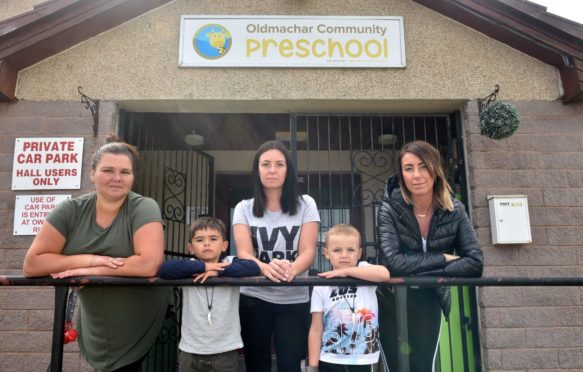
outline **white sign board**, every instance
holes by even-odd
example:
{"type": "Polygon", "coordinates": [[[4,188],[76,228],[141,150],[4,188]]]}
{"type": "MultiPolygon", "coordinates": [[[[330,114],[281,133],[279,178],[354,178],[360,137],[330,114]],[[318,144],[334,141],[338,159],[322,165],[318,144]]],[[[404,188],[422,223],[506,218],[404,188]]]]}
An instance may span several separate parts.
{"type": "Polygon", "coordinates": [[[36,190],[59,189],[80,189],[84,138],[16,138],[15,143],[12,182],[12,190],[36,190]]]}
{"type": "Polygon", "coordinates": [[[56,206],[56,205],[64,200],[71,198],[71,195],[21,195],[16,196],[14,218],[14,231],[13,235],[36,235],[47,216],[56,206]]]}
{"type": "Polygon", "coordinates": [[[403,25],[403,17],[326,17],[272,16],[181,16],[179,56],[179,66],[184,67],[313,67],[404,68],[406,64],[403,25]]]}

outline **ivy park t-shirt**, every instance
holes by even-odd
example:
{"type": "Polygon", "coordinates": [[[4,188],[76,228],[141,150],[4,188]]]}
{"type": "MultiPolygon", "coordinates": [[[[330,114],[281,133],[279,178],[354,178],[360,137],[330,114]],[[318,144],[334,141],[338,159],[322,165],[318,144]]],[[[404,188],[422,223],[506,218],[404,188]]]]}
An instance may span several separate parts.
{"type": "MultiPolygon", "coordinates": [[[[255,255],[261,262],[268,263],[274,258],[281,259],[286,259],[292,262],[297,258],[299,239],[301,233],[302,225],[309,222],[321,222],[315,201],[309,195],[303,195],[299,200],[299,207],[297,212],[294,216],[278,211],[273,212],[266,209],[263,217],[259,218],[253,215],[252,209],[254,199],[242,200],[235,208],[233,218],[233,225],[240,224],[248,225],[251,232],[251,237],[255,255]]],[[[253,297],[272,303],[283,304],[304,303],[309,301],[308,287],[248,287],[241,287],[241,294],[253,297]]],[[[305,277],[309,274],[305,271],[296,277],[305,277]]]]}
{"type": "MultiPolygon", "coordinates": [[[[134,362],[146,354],[154,342],[162,326],[172,295],[171,288],[161,287],[87,286],[79,290],[80,305],[76,325],[79,332],[79,344],[82,354],[94,368],[101,370],[113,370],[134,362]]],[[[162,222],[159,208],[156,202],[131,191],[112,224],[105,229],[96,224],[95,216],[96,193],[89,193],[60,203],[48,216],[47,220],[66,240],[63,255],[94,254],[115,257],[127,257],[134,254],[133,243],[133,234],[142,226],[151,222],[162,222]]]]}

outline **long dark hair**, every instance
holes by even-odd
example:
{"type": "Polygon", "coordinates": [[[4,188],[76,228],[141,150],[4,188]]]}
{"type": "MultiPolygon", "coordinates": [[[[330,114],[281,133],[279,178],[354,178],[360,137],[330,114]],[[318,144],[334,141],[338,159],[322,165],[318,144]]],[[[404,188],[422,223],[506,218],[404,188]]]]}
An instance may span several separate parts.
{"type": "Polygon", "coordinates": [[[430,144],[424,141],[416,141],[405,144],[402,148],[398,160],[400,184],[401,193],[406,202],[412,205],[412,198],[411,193],[407,188],[403,179],[402,164],[402,158],[407,153],[415,154],[420,160],[424,162],[430,175],[434,178],[433,194],[435,206],[451,211],[454,209],[452,195],[452,190],[445,176],[444,172],[442,159],[438,150],[430,144]]]}
{"type": "Polygon", "coordinates": [[[279,150],[284,156],[286,163],[287,170],[280,201],[282,212],[291,215],[297,214],[299,203],[299,189],[297,179],[297,174],[292,162],[290,153],[286,147],[281,141],[276,140],[272,140],[264,143],[258,148],[253,162],[252,173],[254,192],[253,215],[257,217],[263,217],[267,207],[266,198],[263,185],[261,182],[259,171],[259,159],[262,154],[270,150],[279,150]]]}

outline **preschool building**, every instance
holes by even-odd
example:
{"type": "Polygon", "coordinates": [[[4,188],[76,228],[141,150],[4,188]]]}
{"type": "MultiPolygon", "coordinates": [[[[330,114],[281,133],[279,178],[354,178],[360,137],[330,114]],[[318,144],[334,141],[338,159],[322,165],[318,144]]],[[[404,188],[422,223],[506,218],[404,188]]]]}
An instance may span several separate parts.
{"type": "MultiPolygon", "coordinates": [[[[0,215],[0,275],[22,275],[23,257],[45,217],[61,201],[94,190],[90,180],[91,156],[111,133],[138,147],[140,154],[135,191],[158,201],[165,224],[167,257],[185,257],[189,223],[202,214],[215,215],[231,226],[233,209],[240,200],[252,197],[251,167],[256,148],[267,140],[281,139],[291,151],[303,192],[315,199],[321,218],[319,245],[332,225],[349,222],[362,232],[365,259],[375,263],[376,216],[387,177],[395,173],[398,151],[407,141],[424,140],[436,146],[443,156],[447,177],[457,197],[464,202],[484,252],[484,277],[583,277],[583,25],[546,12],[545,8],[525,0],[239,0],[6,0],[0,4],[0,215]]],[[[583,286],[485,286],[452,288],[454,306],[449,321],[443,319],[438,366],[440,371],[583,371],[583,286]]],[[[0,286],[0,371],[46,371],[50,358],[55,288],[0,286]]],[[[74,342],[65,345],[63,371],[91,371],[74,342]]],[[[327,261],[319,254],[311,271],[328,270],[327,261]]],[[[173,355],[155,356],[172,360],[173,355]]]]}

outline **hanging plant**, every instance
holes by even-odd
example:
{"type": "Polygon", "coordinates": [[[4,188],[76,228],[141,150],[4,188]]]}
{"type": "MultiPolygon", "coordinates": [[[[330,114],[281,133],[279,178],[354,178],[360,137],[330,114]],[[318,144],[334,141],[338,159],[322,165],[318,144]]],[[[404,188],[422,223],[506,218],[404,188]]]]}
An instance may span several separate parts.
{"type": "Polygon", "coordinates": [[[504,102],[493,102],[480,112],[480,124],[481,132],[488,137],[494,139],[501,139],[506,138],[515,133],[519,126],[520,118],[518,110],[511,104],[504,102]]]}

